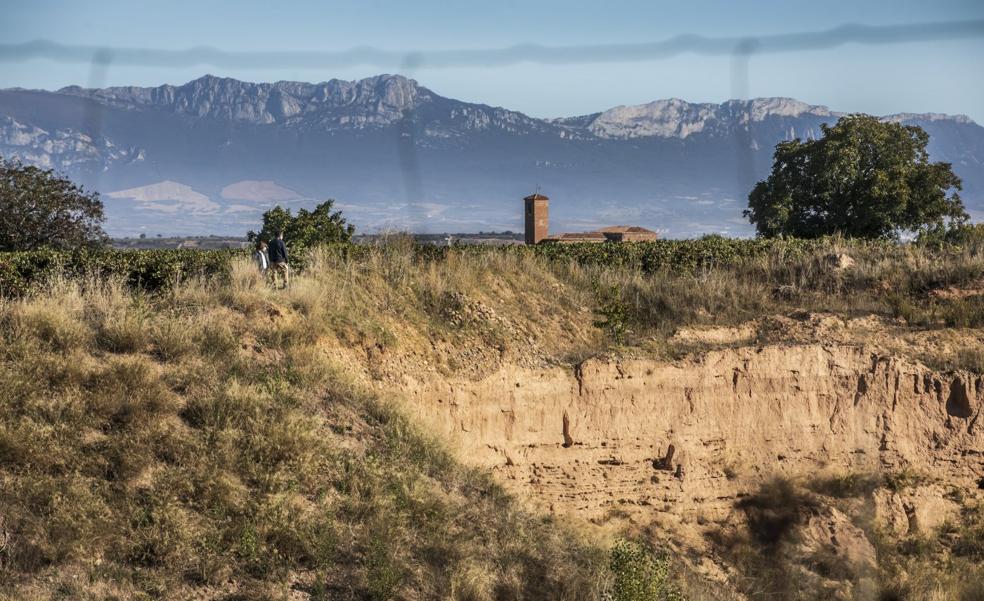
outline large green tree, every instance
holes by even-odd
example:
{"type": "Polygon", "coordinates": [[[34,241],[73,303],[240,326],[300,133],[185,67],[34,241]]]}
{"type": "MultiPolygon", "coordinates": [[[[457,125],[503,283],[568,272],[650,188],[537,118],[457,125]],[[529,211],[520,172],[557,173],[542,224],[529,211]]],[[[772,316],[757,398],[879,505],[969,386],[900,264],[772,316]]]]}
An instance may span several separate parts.
{"type": "Polygon", "coordinates": [[[292,249],[299,250],[321,244],[351,241],[355,227],[347,223],[340,211],[333,211],[334,201],[330,199],[317,205],[313,210],[299,209],[295,216],[290,210],[277,206],[263,213],[263,226],[260,232],[249,231],[248,236],[250,240],[263,240],[268,241],[274,238],[278,231],[284,231],[285,240],[292,249]]]}
{"type": "Polygon", "coordinates": [[[783,142],[777,145],[771,175],[756,185],[749,195],[749,208],[744,212],[761,236],[787,235],[810,238],[839,233],[852,237],[873,238],[893,238],[906,231],[916,232],[938,230],[966,221],[968,217],[959,196],[961,181],[953,172],[949,163],[930,162],[927,150],[928,135],[921,127],[882,121],[873,116],[858,114],[841,118],[834,126],[822,125],[822,137],[816,140],[783,142]]]}
{"type": "Polygon", "coordinates": [[[43,248],[74,248],[82,246],[105,244],[107,237],[101,226],[105,220],[103,205],[97,193],[88,191],[51,171],[0,158],[0,247],[0,251],[33,250],[43,248]]]}

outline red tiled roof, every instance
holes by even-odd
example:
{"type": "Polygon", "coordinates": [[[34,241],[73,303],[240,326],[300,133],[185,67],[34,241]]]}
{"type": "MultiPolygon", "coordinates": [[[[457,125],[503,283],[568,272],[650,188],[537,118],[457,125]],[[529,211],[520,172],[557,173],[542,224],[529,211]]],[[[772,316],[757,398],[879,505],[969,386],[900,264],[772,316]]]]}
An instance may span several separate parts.
{"type": "Polygon", "coordinates": [[[610,226],[597,230],[602,233],[649,233],[656,234],[651,230],[638,226],[621,226],[610,226]]]}
{"type": "Polygon", "coordinates": [[[580,232],[555,234],[548,237],[547,240],[561,240],[565,241],[578,240],[598,240],[606,238],[603,233],[598,231],[593,231],[591,232],[580,232]]]}

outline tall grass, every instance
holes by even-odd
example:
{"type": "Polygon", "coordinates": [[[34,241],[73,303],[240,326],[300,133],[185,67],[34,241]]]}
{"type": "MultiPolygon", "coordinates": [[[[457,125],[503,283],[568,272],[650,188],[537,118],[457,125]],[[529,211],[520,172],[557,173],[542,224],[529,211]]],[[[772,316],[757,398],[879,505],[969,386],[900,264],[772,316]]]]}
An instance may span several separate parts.
{"type": "MultiPolygon", "coordinates": [[[[0,594],[12,597],[187,597],[207,591],[250,598],[285,598],[292,586],[317,598],[592,599],[613,585],[605,554],[569,527],[525,512],[485,474],[459,466],[438,443],[417,431],[396,409],[375,397],[331,359],[339,354],[360,361],[390,349],[448,371],[474,369],[476,362],[459,356],[463,350],[482,352],[483,361],[560,362],[607,350],[611,342],[596,326],[597,289],[618,290],[617,315],[628,323],[625,345],[665,344],[682,325],[731,325],[768,314],[802,310],[900,317],[916,328],[981,327],[979,308],[973,294],[931,295],[935,289],[974,290],[984,276],[984,259],[978,248],[950,251],[835,241],[834,247],[792,257],[760,255],[743,262],[694,271],[609,267],[531,253],[455,249],[431,258],[400,240],[352,254],[338,248],[316,250],[288,291],[272,291],[246,261],[234,262],[225,278],[192,280],[154,295],[133,291],[118,280],[60,279],[19,299],[0,302],[0,594]],[[842,270],[832,268],[829,255],[849,253],[856,265],[842,270]]],[[[979,365],[979,345],[959,355],[979,365]]]]}
{"type": "Polygon", "coordinates": [[[382,338],[379,331],[427,312],[411,299],[445,289],[479,286],[464,269],[453,267],[409,277],[397,267],[406,255],[377,256],[378,270],[324,256],[285,293],[269,290],[247,265],[235,265],[227,282],[191,282],[159,297],[146,297],[111,281],[58,282],[47,290],[0,304],[3,343],[0,352],[0,535],[0,596],[44,598],[239,596],[243,598],[285,598],[293,587],[318,598],[594,598],[607,581],[604,555],[571,529],[525,512],[486,475],[458,465],[438,443],[417,431],[397,410],[366,392],[331,364],[320,350],[323,338],[352,334],[382,338]]]}

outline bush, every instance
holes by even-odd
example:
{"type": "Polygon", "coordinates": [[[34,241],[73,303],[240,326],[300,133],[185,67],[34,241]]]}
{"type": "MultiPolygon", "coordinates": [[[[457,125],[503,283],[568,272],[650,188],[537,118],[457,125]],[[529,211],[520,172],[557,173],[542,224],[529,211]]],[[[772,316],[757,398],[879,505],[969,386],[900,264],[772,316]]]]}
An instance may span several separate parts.
{"type": "Polygon", "coordinates": [[[285,241],[289,243],[292,250],[299,254],[303,251],[323,244],[346,243],[350,241],[355,231],[354,226],[347,223],[340,211],[333,211],[334,200],[330,199],[317,205],[313,210],[299,209],[295,216],[290,210],[277,206],[263,213],[263,227],[259,233],[250,231],[247,236],[250,241],[261,240],[269,242],[275,238],[280,231],[284,232],[285,241]]]}
{"type": "Polygon", "coordinates": [[[614,343],[619,345],[624,343],[626,334],[629,334],[627,308],[623,302],[621,289],[617,284],[609,287],[603,287],[595,283],[595,293],[599,307],[595,311],[599,318],[593,322],[594,326],[606,332],[614,343]]]}
{"type": "Polygon", "coordinates": [[[179,282],[196,277],[214,277],[227,275],[232,257],[244,254],[240,251],[221,250],[205,251],[186,249],[167,249],[134,251],[107,249],[92,250],[83,248],[70,251],[45,250],[22,252],[0,253],[0,296],[20,296],[57,277],[82,278],[96,278],[117,277],[133,288],[151,291],[167,289],[179,282]]]}
{"type": "Polygon", "coordinates": [[[669,563],[665,557],[654,555],[649,549],[638,543],[623,540],[616,543],[611,552],[610,567],[613,577],[612,601],[683,601],[684,597],[668,579],[669,563]]]}
{"type": "Polygon", "coordinates": [[[765,239],[737,239],[718,236],[707,236],[699,239],[677,240],[659,240],[651,242],[608,244],[587,243],[583,244],[549,244],[530,247],[511,247],[511,252],[530,252],[545,258],[572,262],[582,265],[598,265],[641,269],[647,273],[666,271],[677,273],[699,274],[713,268],[743,265],[761,257],[772,256],[781,261],[790,261],[808,256],[830,245],[829,240],[807,240],[787,238],[765,239]]]}
{"type": "MultiPolygon", "coordinates": [[[[791,264],[828,249],[835,243],[828,239],[811,240],[791,239],[734,239],[708,235],[701,239],[612,244],[553,244],[511,247],[410,245],[399,250],[408,250],[413,261],[424,263],[447,260],[449,256],[531,256],[562,264],[635,269],[648,274],[661,272],[700,275],[714,269],[748,265],[765,258],[781,264],[791,264]]],[[[0,253],[0,296],[19,296],[58,276],[100,278],[112,276],[122,279],[131,287],[148,291],[166,290],[183,280],[198,277],[228,277],[233,258],[246,256],[247,250],[154,249],[149,250],[90,249],[82,248],[70,251],[45,250],[0,253]]],[[[379,250],[377,246],[334,243],[321,246],[321,256],[344,262],[366,260],[379,250]]],[[[890,250],[899,246],[890,242],[854,243],[859,249],[890,250]]],[[[294,252],[290,262],[297,268],[303,269],[307,260],[307,253],[294,252]]]]}
{"type": "Polygon", "coordinates": [[[105,219],[103,204],[97,192],[88,191],[56,173],[33,166],[26,166],[17,161],[7,161],[0,158],[0,204],[3,208],[4,218],[0,223],[0,251],[20,251],[51,248],[99,247],[109,240],[101,227],[105,219]]]}

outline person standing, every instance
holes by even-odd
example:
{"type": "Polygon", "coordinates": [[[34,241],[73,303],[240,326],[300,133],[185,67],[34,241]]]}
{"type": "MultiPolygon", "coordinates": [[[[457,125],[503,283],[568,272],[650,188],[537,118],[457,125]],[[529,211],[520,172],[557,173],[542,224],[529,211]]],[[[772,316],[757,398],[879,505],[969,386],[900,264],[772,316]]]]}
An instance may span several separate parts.
{"type": "Polygon", "coordinates": [[[270,243],[268,252],[273,284],[276,288],[278,280],[282,277],[283,283],[282,288],[287,288],[289,285],[289,270],[287,249],[283,239],[284,233],[281,229],[270,243]]]}
{"type": "Polygon", "coordinates": [[[261,276],[267,277],[269,266],[269,261],[267,253],[267,243],[261,239],[257,244],[253,257],[261,276]]]}

